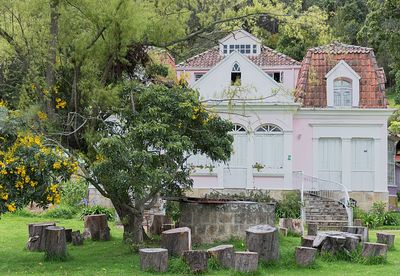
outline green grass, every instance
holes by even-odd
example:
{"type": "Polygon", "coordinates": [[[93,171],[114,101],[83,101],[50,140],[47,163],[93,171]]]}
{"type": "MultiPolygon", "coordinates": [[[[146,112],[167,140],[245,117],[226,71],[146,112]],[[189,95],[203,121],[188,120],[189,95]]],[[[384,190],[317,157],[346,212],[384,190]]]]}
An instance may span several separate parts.
{"type": "MultiPolygon", "coordinates": [[[[112,240],[107,242],[97,242],[85,241],[84,245],[80,247],[68,246],[68,259],[64,262],[44,262],[44,253],[30,252],[24,249],[28,236],[27,224],[32,222],[47,221],[55,221],[59,225],[83,231],[83,221],[76,219],[66,219],[62,220],[11,215],[3,215],[0,221],[0,275],[133,275],[155,275],[151,273],[144,273],[139,270],[139,256],[131,252],[128,246],[122,244],[122,230],[110,222],[112,240]]],[[[270,264],[260,264],[259,270],[255,275],[362,275],[397,275],[400,265],[400,230],[386,230],[396,235],[396,242],[394,250],[389,251],[387,262],[383,264],[365,264],[361,262],[353,263],[349,261],[318,257],[316,263],[310,268],[300,268],[295,265],[294,256],[294,249],[300,242],[300,237],[280,237],[280,261],[270,264]]],[[[169,271],[162,275],[188,275],[187,266],[179,259],[170,259],[169,266],[169,271]]],[[[209,261],[210,271],[205,275],[241,275],[229,270],[222,269],[215,262],[209,261]]],[[[237,250],[245,250],[245,244],[239,240],[232,240],[228,242],[233,244],[237,250]]],[[[371,231],[370,236],[372,242],[376,241],[375,231],[371,231]]],[[[194,245],[195,248],[208,248],[212,245],[194,245]]]]}

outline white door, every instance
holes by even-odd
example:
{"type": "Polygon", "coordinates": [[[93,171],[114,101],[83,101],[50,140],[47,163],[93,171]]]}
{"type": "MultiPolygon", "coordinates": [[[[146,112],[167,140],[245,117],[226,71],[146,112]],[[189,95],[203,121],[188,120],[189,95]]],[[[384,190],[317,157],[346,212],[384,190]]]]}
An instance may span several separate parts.
{"type": "Polygon", "coordinates": [[[333,181],[340,183],[342,182],[342,146],[340,138],[320,138],[318,145],[318,177],[322,179],[333,181]]]}
{"type": "Polygon", "coordinates": [[[233,148],[233,152],[229,161],[224,167],[223,172],[223,178],[224,188],[230,188],[245,189],[247,186],[247,156],[248,136],[246,131],[243,126],[235,125],[235,131],[231,133],[234,137],[233,148]]]}
{"type": "Polygon", "coordinates": [[[352,190],[363,191],[373,191],[374,178],[375,174],[374,165],[374,139],[366,139],[356,138],[352,140],[352,179],[351,186],[352,190]]]}

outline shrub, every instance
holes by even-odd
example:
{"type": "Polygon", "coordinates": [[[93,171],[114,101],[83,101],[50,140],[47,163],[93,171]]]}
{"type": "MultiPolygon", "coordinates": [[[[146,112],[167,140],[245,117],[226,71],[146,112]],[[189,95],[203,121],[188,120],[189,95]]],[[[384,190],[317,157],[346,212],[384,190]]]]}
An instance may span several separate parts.
{"type": "Polygon", "coordinates": [[[276,206],[275,213],[277,218],[299,218],[301,215],[301,202],[300,193],[295,191],[291,191],[291,192],[286,193],[283,195],[283,199],[279,201],[277,201],[276,206]]]}
{"type": "Polygon", "coordinates": [[[379,227],[384,225],[395,226],[400,224],[399,218],[397,213],[391,212],[386,212],[386,203],[379,201],[381,202],[375,202],[369,212],[365,212],[358,208],[353,208],[353,214],[354,218],[359,218],[363,220],[366,226],[370,228],[374,228],[379,227]]]}
{"type": "Polygon", "coordinates": [[[84,199],[87,198],[88,192],[88,184],[83,178],[79,178],[61,183],[61,202],[62,204],[74,207],[82,204],[84,199]]]}
{"type": "Polygon", "coordinates": [[[51,218],[66,219],[70,219],[74,217],[77,213],[78,212],[77,208],[76,208],[70,206],[60,205],[55,208],[47,210],[47,211],[42,214],[43,217],[51,218]]]}
{"type": "Polygon", "coordinates": [[[80,218],[82,219],[85,217],[83,216],[98,214],[103,214],[107,215],[107,220],[110,221],[114,221],[115,217],[115,213],[114,209],[108,208],[98,205],[94,205],[92,206],[88,206],[82,209],[82,210],[80,213],[80,218]]]}
{"type": "Polygon", "coordinates": [[[181,214],[180,206],[179,202],[173,201],[168,200],[166,204],[166,216],[171,217],[175,223],[179,222],[181,214]]]}

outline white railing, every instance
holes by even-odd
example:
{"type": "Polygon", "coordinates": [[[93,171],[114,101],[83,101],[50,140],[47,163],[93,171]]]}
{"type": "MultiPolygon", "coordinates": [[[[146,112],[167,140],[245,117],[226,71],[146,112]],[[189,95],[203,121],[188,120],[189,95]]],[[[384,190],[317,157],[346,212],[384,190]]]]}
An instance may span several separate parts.
{"type": "Polygon", "coordinates": [[[301,201],[303,207],[301,213],[302,220],[304,225],[306,218],[304,204],[304,195],[305,193],[332,200],[336,201],[340,203],[345,207],[348,219],[348,225],[352,227],[353,220],[352,215],[352,210],[350,202],[350,199],[347,188],[342,184],[337,182],[323,179],[303,174],[302,172],[293,172],[293,180],[295,187],[301,191],[301,201]]]}

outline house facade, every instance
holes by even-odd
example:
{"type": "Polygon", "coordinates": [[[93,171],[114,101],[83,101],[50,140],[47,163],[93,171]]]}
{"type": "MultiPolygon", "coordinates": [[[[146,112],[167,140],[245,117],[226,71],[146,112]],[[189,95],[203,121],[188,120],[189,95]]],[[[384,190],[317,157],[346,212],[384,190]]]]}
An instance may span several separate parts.
{"type": "Polygon", "coordinates": [[[338,43],[309,49],[302,63],[262,45],[261,41],[243,30],[238,30],[219,41],[220,45],[176,65],[178,78],[185,78],[191,87],[198,90],[203,101],[207,102],[208,108],[216,111],[223,117],[232,121],[235,126],[231,133],[234,137],[232,158],[226,163],[216,163],[203,156],[192,156],[189,161],[195,168],[192,177],[194,181],[193,195],[201,196],[212,191],[237,192],[254,189],[268,190],[274,196],[279,198],[283,192],[299,188],[293,178],[293,172],[300,171],[307,175],[344,185],[360,207],[367,208],[375,201],[388,201],[387,155],[387,119],[393,110],[388,109],[385,97],[385,74],[378,66],[372,49],[338,43]]]}

